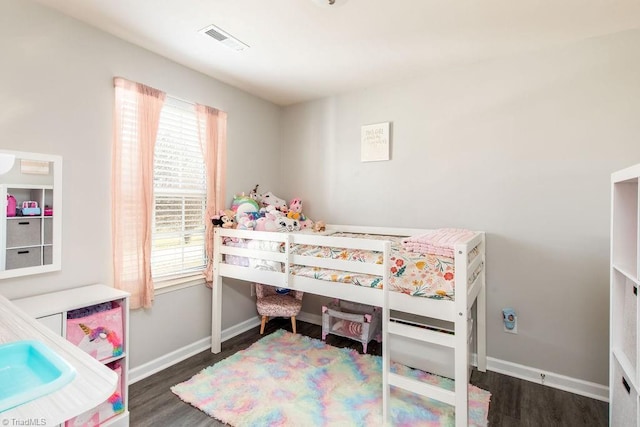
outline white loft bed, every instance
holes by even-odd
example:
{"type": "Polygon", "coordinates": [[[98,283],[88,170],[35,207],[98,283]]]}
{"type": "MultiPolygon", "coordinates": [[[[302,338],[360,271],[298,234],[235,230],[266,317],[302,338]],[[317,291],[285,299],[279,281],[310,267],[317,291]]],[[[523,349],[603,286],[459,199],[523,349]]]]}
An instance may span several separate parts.
{"type": "Polygon", "coordinates": [[[214,249],[212,307],[212,353],[220,353],[221,345],[222,279],[226,277],[265,284],[382,307],[383,311],[383,419],[387,420],[390,386],[395,386],[455,406],[455,427],[468,426],[468,384],[471,362],[469,343],[474,331],[477,351],[477,366],[480,371],[486,371],[485,234],[479,231],[466,241],[455,245],[455,299],[435,299],[408,295],[398,292],[389,291],[391,247],[390,241],[331,236],[338,232],[392,236],[411,236],[425,233],[430,230],[345,226],[330,226],[321,234],[308,232],[284,233],[216,228],[214,235],[214,249]],[[432,353],[447,348],[454,354],[448,358],[452,365],[455,380],[455,392],[416,381],[390,372],[391,346],[386,344],[394,339],[399,339],[398,345],[394,340],[394,350],[407,341],[426,347],[420,354],[427,361],[432,353]],[[383,290],[311,278],[293,274],[291,265],[298,265],[374,275],[382,278],[383,290]],[[339,248],[378,251],[383,255],[382,264],[340,260],[299,255],[292,249],[297,245],[313,245],[339,248]],[[394,321],[391,317],[391,310],[448,322],[453,325],[453,334],[394,321]],[[270,271],[225,263],[225,256],[249,258],[267,263],[282,262],[282,271],[270,271]],[[245,239],[282,247],[281,251],[251,249],[226,245],[225,238],[245,239]],[[476,322],[470,318],[471,307],[476,304],[476,322]]]}

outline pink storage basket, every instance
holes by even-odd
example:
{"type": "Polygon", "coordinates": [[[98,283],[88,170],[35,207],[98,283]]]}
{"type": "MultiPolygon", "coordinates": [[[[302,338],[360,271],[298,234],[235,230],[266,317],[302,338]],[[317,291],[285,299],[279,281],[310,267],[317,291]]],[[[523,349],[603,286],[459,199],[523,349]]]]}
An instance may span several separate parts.
{"type": "Polygon", "coordinates": [[[109,399],[91,410],[84,413],[65,422],[65,427],[94,427],[99,425],[109,419],[123,412],[124,409],[122,383],[121,379],[122,375],[122,370],[119,362],[113,362],[107,365],[107,366],[118,374],[118,382],[115,391],[109,399]]]}
{"type": "Polygon", "coordinates": [[[114,308],[75,319],[67,319],[67,340],[69,341],[98,360],[103,360],[119,356],[123,353],[123,332],[122,309],[120,306],[114,303],[114,308]]]}

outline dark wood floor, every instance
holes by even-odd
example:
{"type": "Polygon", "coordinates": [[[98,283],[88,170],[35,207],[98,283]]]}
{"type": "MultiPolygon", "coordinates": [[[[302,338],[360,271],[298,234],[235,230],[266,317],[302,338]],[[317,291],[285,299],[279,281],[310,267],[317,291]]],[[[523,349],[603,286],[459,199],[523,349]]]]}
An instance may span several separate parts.
{"type": "MultiPolygon", "coordinates": [[[[608,426],[608,404],[603,402],[492,372],[482,373],[474,370],[471,380],[473,384],[492,393],[489,411],[489,425],[502,427],[519,426],[543,427],[562,426],[608,426]]],[[[219,426],[224,425],[182,401],[170,391],[170,387],[188,379],[201,370],[247,347],[260,338],[258,327],[254,330],[248,331],[223,343],[221,353],[213,354],[209,351],[202,352],[184,361],[134,384],[129,387],[130,424],[134,427],[141,426],[219,426]]],[[[331,335],[327,339],[327,343],[339,347],[351,347],[362,351],[361,343],[331,335]]],[[[314,338],[321,338],[321,327],[298,321],[298,332],[314,338]]],[[[274,319],[268,323],[265,333],[270,333],[282,328],[291,331],[289,319],[274,319]]],[[[369,344],[368,353],[380,355],[381,345],[374,341],[369,344]]]]}

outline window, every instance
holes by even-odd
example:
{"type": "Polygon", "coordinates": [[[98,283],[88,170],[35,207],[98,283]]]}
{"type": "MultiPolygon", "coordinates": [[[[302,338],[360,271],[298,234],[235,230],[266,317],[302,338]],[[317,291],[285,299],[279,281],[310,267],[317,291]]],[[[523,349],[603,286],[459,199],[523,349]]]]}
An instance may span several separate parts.
{"type": "Polygon", "coordinates": [[[198,138],[198,124],[194,104],[167,96],[160,115],[160,120],[154,153],[154,203],[152,231],[151,270],[157,288],[174,279],[200,274],[206,265],[205,236],[205,217],[207,193],[206,170],[198,138]]]}
{"type": "Polygon", "coordinates": [[[203,277],[207,286],[213,286],[213,226],[209,218],[225,206],[227,113],[210,106],[186,102],[167,96],[163,91],[115,76],[114,133],[112,151],[112,168],[111,191],[113,208],[111,213],[114,287],[130,292],[130,305],[131,309],[152,307],[155,288],[180,284],[189,285],[203,277]]]}

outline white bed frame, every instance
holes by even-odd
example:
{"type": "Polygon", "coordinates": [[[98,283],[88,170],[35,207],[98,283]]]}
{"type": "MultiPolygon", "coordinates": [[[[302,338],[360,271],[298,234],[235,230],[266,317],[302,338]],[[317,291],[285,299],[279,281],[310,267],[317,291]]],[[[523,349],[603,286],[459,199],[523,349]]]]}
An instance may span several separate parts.
{"type": "Polygon", "coordinates": [[[220,353],[221,345],[222,277],[239,279],[382,307],[383,311],[383,419],[388,420],[390,386],[395,386],[455,406],[455,427],[466,427],[468,423],[468,381],[471,367],[470,340],[474,331],[477,355],[477,366],[480,371],[486,371],[486,341],[485,234],[477,231],[469,240],[455,245],[455,300],[440,300],[411,296],[389,290],[390,258],[391,246],[389,241],[331,236],[335,232],[346,232],[404,236],[421,234],[430,230],[328,225],[326,232],[321,234],[308,232],[280,233],[216,228],[214,235],[213,289],[212,296],[212,353],[220,353]],[[425,345],[424,357],[429,359],[431,349],[452,348],[455,391],[447,390],[398,375],[390,372],[391,345],[387,345],[395,336],[425,345]],[[383,290],[320,280],[290,274],[289,264],[294,264],[377,275],[383,277],[383,290]],[[304,244],[379,251],[384,254],[383,265],[296,255],[290,252],[291,244],[304,244]],[[391,310],[453,323],[453,334],[391,321],[391,310]],[[223,254],[281,262],[285,268],[284,272],[259,270],[223,263],[223,254]],[[224,237],[231,237],[284,243],[284,253],[233,247],[221,244],[224,237]],[[470,251],[477,246],[480,253],[469,263],[470,251]],[[468,284],[468,280],[479,268],[480,272],[472,283],[468,284]],[[470,318],[471,308],[476,304],[475,322],[470,318]]]}

